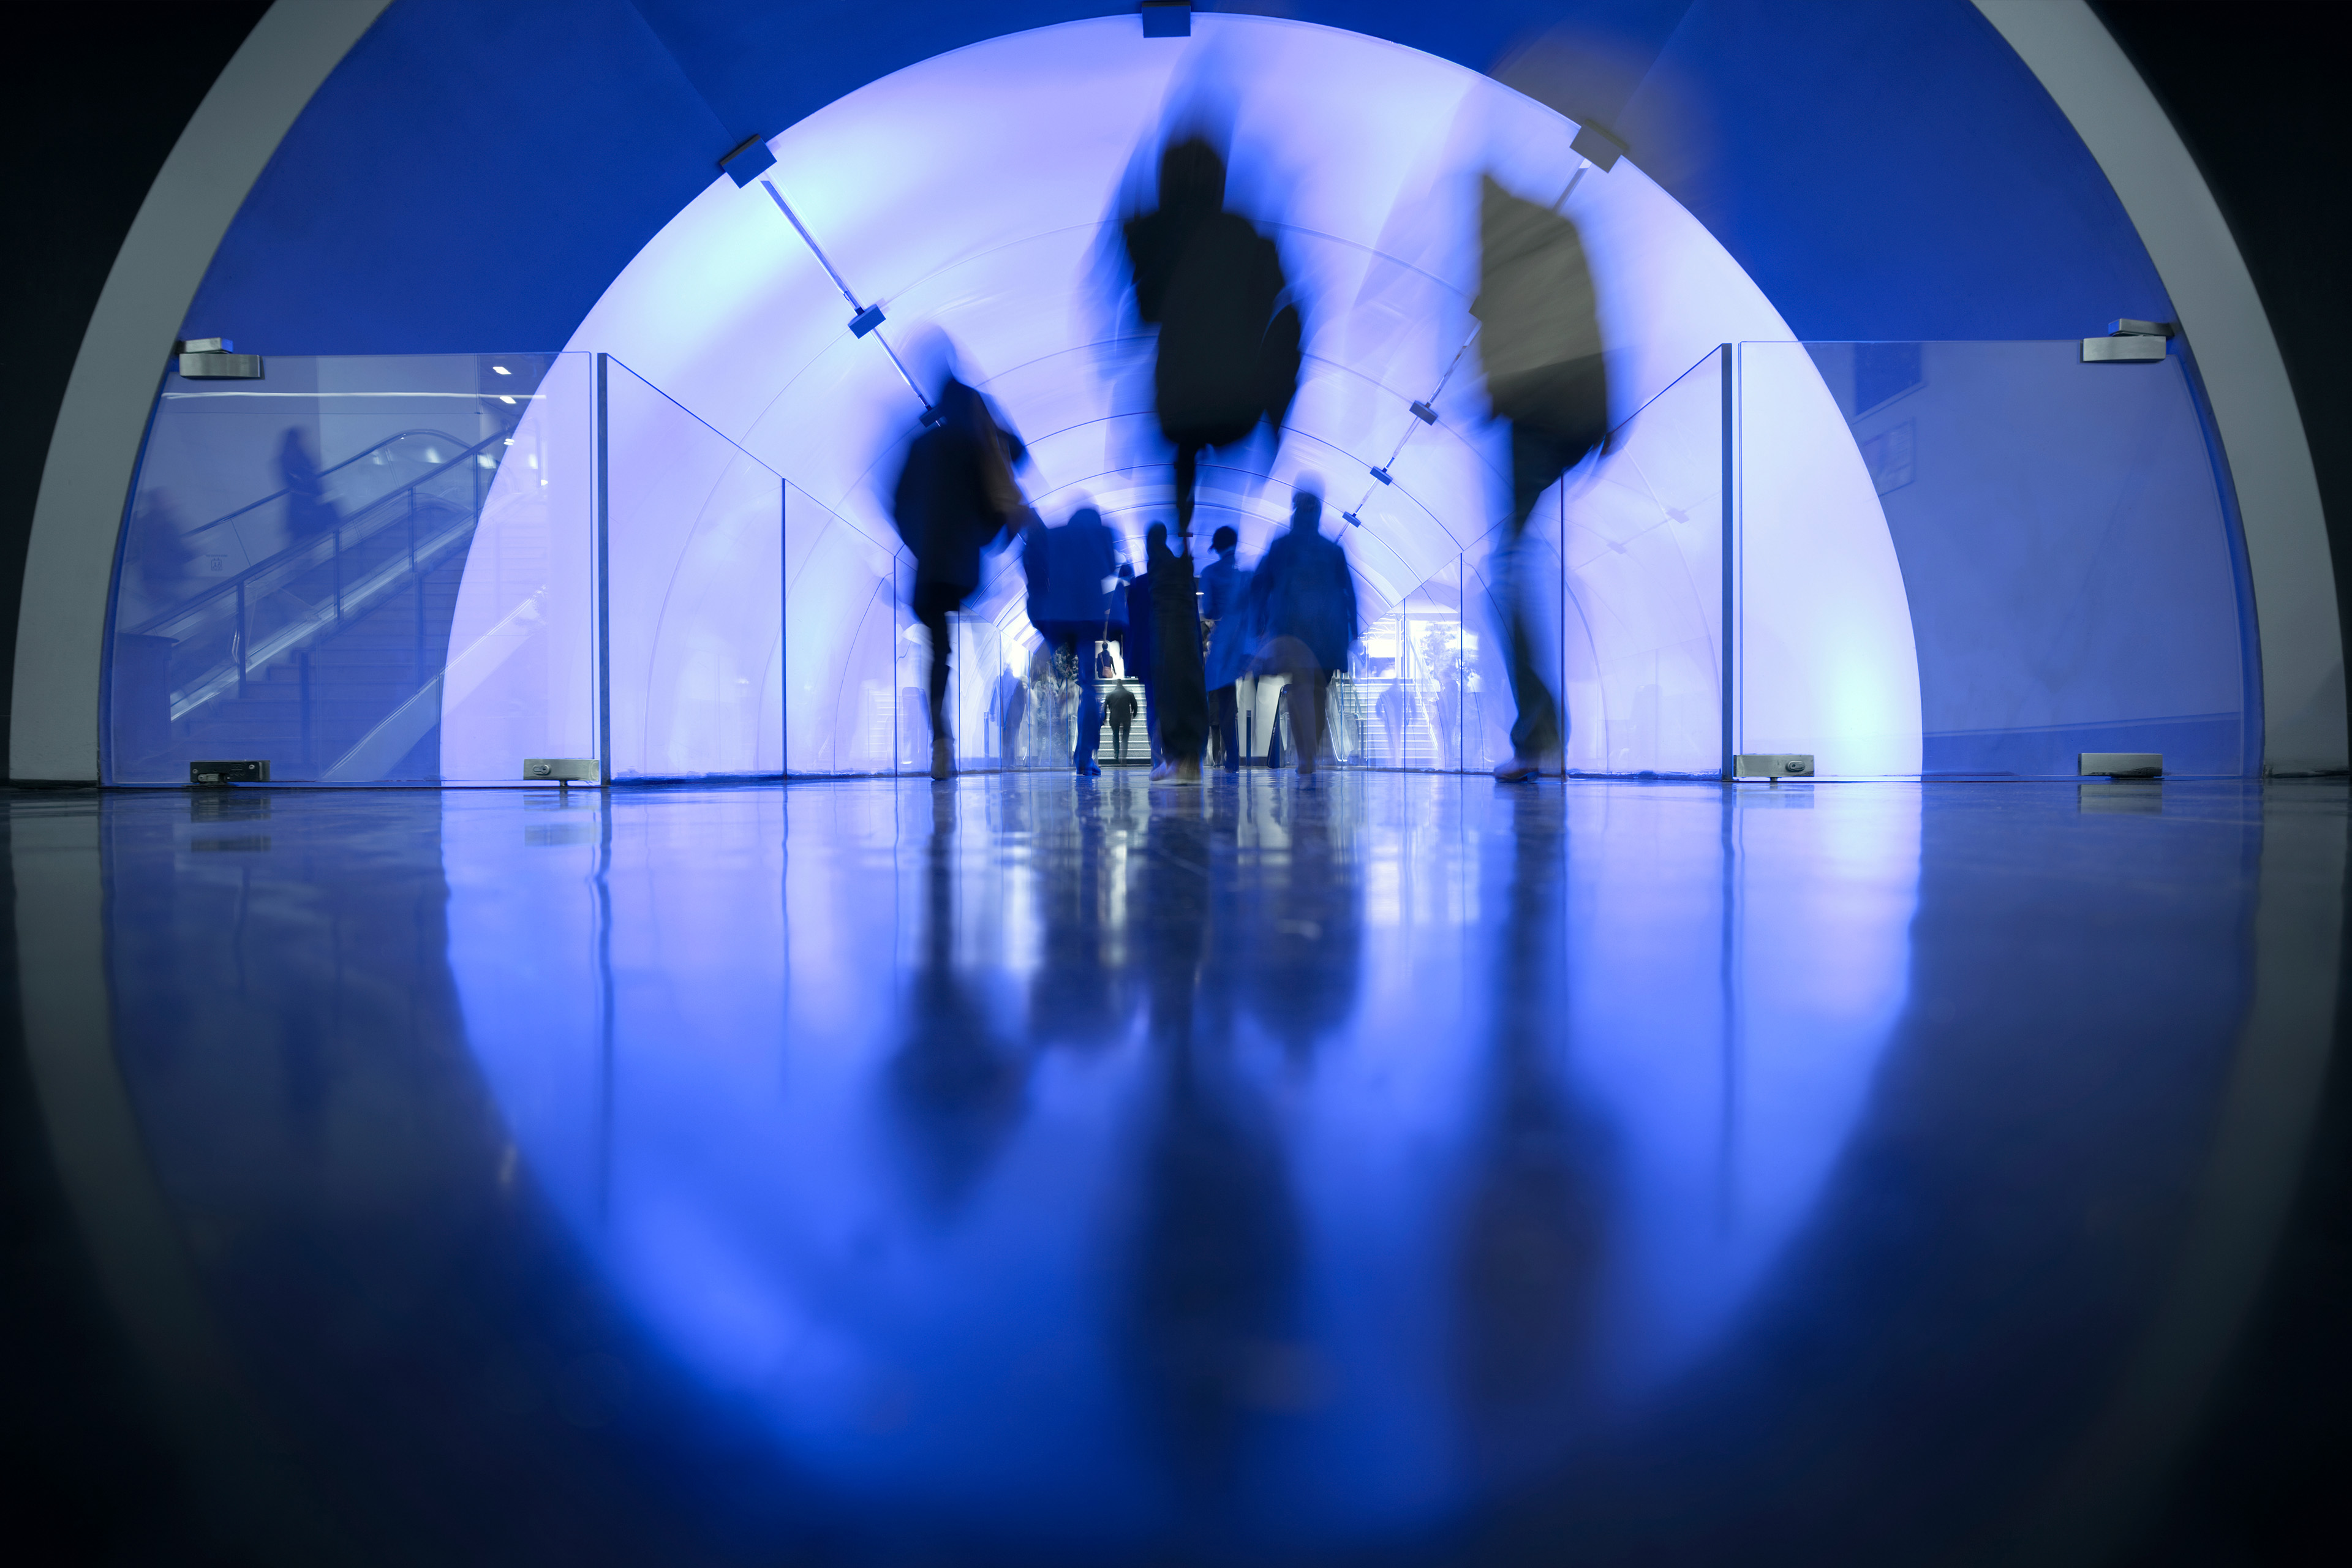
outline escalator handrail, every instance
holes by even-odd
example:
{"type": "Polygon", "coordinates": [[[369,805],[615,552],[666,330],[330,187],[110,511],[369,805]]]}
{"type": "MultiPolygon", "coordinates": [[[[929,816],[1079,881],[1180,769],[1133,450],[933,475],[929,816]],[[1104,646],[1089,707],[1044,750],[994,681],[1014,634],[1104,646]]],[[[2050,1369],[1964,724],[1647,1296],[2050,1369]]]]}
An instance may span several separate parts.
{"type": "MultiPolygon", "coordinates": [[[[463,465],[505,437],[499,433],[463,449],[448,461],[413,480],[386,492],[340,522],[334,534],[299,540],[210,589],[175,605],[133,628],[129,635],[152,635],[159,626],[194,616],[200,619],[205,609],[233,595],[236,590],[292,562],[305,552],[317,550],[324,536],[331,546],[314,564],[323,564],[341,551],[341,529],[463,465]]],[[[412,431],[390,437],[335,468],[341,468],[408,436],[426,435],[455,442],[457,438],[439,432],[412,431]]],[[[288,493],[282,490],[205,526],[210,529],[288,493]]],[[[182,537],[192,537],[205,529],[193,530],[182,537]]]]}
{"type": "MultiPolygon", "coordinates": [[[[380,441],[348,458],[320,471],[319,478],[322,485],[328,478],[376,454],[400,441],[420,437],[457,443],[459,438],[443,431],[428,429],[412,429],[399,432],[380,441]]],[[[208,522],[185,531],[183,537],[191,539],[233,521],[238,518],[292,494],[289,485],[208,522]]],[[[487,441],[478,443],[467,451],[474,451],[486,445],[487,441]]]]}

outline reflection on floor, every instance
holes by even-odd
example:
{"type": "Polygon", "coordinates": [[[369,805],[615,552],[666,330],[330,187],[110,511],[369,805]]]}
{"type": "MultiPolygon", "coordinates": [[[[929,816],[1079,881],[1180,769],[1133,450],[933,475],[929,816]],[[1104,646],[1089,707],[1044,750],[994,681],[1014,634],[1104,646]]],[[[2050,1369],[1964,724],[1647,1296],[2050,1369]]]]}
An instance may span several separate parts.
{"type": "Polygon", "coordinates": [[[152,1276],[117,1304],[158,1358],[226,1358],[183,1403],[249,1528],[350,1560],[518,1563],[1900,1563],[2051,1547],[2160,1459],[2164,1431],[2115,1433],[2181,1285],[2248,1075],[2266,1071],[2249,1013],[2334,984],[2260,923],[2341,901],[2342,786],[1563,784],[1370,773],[1165,789],[1115,773],[618,793],[126,794],[10,802],[27,1011],[62,1167],[79,1145],[94,1247],[152,1276]],[[121,1079],[109,1100],[74,1054],[72,1021],[107,1009],[121,1079]]]}

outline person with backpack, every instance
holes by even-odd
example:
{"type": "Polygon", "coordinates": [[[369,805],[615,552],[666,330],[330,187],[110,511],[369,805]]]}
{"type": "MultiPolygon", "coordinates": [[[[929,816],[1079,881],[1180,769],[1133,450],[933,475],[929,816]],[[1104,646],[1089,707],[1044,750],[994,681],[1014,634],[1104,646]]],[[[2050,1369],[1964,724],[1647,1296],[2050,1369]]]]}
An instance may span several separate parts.
{"type": "Polygon", "coordinates": [[[1127,618],[1126,598],[1119,578],[1122,563],[1118,540],[1092,505],[1082,505],[1059,527],[1033,526],[1024,537],[1024,563],[1028,587],[1028,615],[1048,646],[1068,653],[1079,685],[1079,706],[1072,757],[1074,771],[1078,777],[1098,776],[1100,770],[1096,756],[1103,718],[1097,671],[1097,644],[1124,633],[1127,618]]]}
{"type": "Polygon", "coordinates": [[[1326,699],[1333,674],[1347,664],[1350,647],[1359,635],[1358,608],[1351,571],[1342,546],[1320,533],[1321,498],[1313,489],[1302,487],[1295,493],[1290,528],[1269,547],[1250,582],[1250,609],[1265,642],[1260,663],[1272,673],[1289,677],[1289,714],[1298,776],[1303,783],[1314,779],[1322,736],[1326,699]]]}
{"type": "Polygon", "coordinates": [[[945,709],[950,672],[950,617],[980,585],[982,554],[1020,521],[1026,506],[1010,471],[1022,449],[976,390],[957,378],[943,334],[936,334],[931,356],[942,362],[929,417],[911,444],[893,493],[893,521],[916,562],[910,609],[929,637],[928,716],[932,745],[930,775],[942,781],[953,775],[954,745],[945,709]]]}

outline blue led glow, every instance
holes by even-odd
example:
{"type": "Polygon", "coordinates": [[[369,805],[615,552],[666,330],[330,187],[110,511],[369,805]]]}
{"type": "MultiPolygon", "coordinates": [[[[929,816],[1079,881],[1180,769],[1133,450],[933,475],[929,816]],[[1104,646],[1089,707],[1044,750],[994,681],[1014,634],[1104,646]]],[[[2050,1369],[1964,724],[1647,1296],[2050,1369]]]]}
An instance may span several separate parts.
{"type": "MultiPolygon", "coordinates": [[[[1089,497],[1139,555],[1143,526],[1169,508],[1169,462],[1149,413],[1149,357],[1105,263],[1106,233],[1139,150],[1156,146],[1164,110],[1213,80],[1234,105],[1234,200],[1275,233],[1307,309],[1309,360],[1285,444],[1233,452],[1204,470],[1202,522],[1237,526],[1245,561],[1263,549],[1299,476],[1387,469],[1394,482],[1342,512],[1368,625],[1448,572],[1483,574],[1507,468],[1465,352],[1475,273],[1471,175],[1488,165],[1517,190],[1557,194],[1578,166],[1570,122],[1473,72],[1360,35],[1258,17],[1202,16],[1189,42],[1142,47],[1129,18],[1101,18],[982,43],[870,84],[775,138],[773,180],[824,258],[802,242],[768,196],[719,178],[647,244],[583,321],[571,346],[608,352],[787,481],[784,640],[759,624],[698,623],[698,574],[765,572],[754,556],[680,557],[673,532],[693,529],[694,497],[680,493],[656,516],[613,521],[613,580],[649,584],[636,647],[688,637],[738,670],[787,670],[782,764],[795,772],[867,772],[895,765],[898,695],[921,679],[899,615],[887,494],[921,409],[889,355],[843,329],[837,300],[881,302],[893,324],[940,326],[1031,447],[1031,499],[1051,518],[1089,497]]],[[[1576,722],[1570,767],[1708,772],[1717,763],[1721,435],[1717,409],[1693,395],[1633,423],[1621,447],[1570,481],[1562,643],[1576,722]]],[[[1753,388],[1838,460],[1758,471],[1747,505],[1803,516],[1802,559],[1748,626],[1756,653],[1807,689],[1835,678],[1840,696],[1806,710],[1824,773],[1916,769],[1919,715],[1906,602],[1875,495],[1817,374],[1776,362],[1753,388]],[[1842,563],[1831,580],[1806,587],[1804,562],[1842,563]]],[[[1788,339],[1788,328],[1727,253],[1629,159],[1580,181],[1570,202],[1599,274],[1621,418],[1651,403],[1724,342],[1788,339]]],[[[654,769],[692,774],[731,771],[730,742],[766,721],[703,687],[654,769]]],[[[1030,638],[1010,562],[973,604],[997,663],[969,679],[959,700],[977,717],[996,670],[1024,668],[1030,638]]],[[[444,744],[462,755],[525,754],[509,718],[448,713],[444,744]]],[[[657,471],[666,437],[614,420],[614,465],[657,471]]],[[[1472,637],[1482,687],[1502,691],[1494,639],[1472,637]]],[[[637,682],[658,706],[667,678],[616,665],[614,689],[637,682]]],[[[488,627],[469,590],[452,646],[488,627]]],[[[487,520],[476,557],[497,560],[499,529],[487,520]]]]}

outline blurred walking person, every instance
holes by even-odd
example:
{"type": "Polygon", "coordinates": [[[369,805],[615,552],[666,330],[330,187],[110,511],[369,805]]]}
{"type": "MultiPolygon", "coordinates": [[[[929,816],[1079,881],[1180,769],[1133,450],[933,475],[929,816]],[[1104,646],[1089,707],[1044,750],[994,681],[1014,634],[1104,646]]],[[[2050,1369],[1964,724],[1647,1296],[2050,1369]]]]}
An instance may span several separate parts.
{"type": "Polygon", "coordinates": [[[1315,776],[1323,731],[1326,700],[1333,673],[1345,666],[1359,632],[1357,603],[1350,569],[1343,548],[1320,532],[1321,500],[1313,490],[1302,489],[1295,495],[1290,528],[1268,548],[1251,581],[1248,601],[1265,642],[1261,660],[1271,672],[1288,677],[1290,726],[1298,774],[1304,782],[1315,776]]]}
{"type": "Polygon", "coordinates": [[[1155,406],[1162,433],[1176,449],[1177,535],[1189,540],[1199,457],[1203,450],[1240,443],[1266,419],[1278,436],[1297,390],[1303,324],[1297,306],[1285,300],[1288,289],[1277,248],[1244,217],[1225,209],[1227,165],[1207,141],[1192,136],[1167,146],[1160,158],[1158,208],[1128,220],[1122,229],[1139,318],[1159,330],[1154,372],[1155,406]]]}
{"type": "Polygon", "coordinates": [[[953,773],[953,739],[945,712],[950,669],[950,616],[980,585],[982,555],[1021,520],[1026,507],[1012,475],[1012,463],[1021,456],[1019,444],[998,421],[981,395],[952,374],[952,353],[941,333],[925,345],[940,363],[932,406],[936,416],[912,443],[893,495],[893,521],[917,563],[910,609],[930,642],[928,700],[933,779],[946,779],[953,773]]]}
{"type": "Polygon", "coordinates": [[[1537,661],[1526,566],[1526,526],[1539,498],[1606,438],[1609,400],[1594,288],[1575,224],[1550,207],[1517,197],[1486,174],[1480,188],[1480,292],[1470,309],[1481,324],[1477,338],[1491,412],[1510,425],[1512,508],[1504,542],[1496,551],[1494,582],[1506,631],[1507,666],[1517,710],[1511,732],[1512,757],[1494,769],[1496,778],[1516,783],[1559,763],[1566,740],[1562,711],[1537,661]]]}
{"type": "Polygon", "coordinates": [[[1249,662],[1255,651],[1255,639],[1246,605],[1251,574],[1238,566],[1234,557],[1239,537],[1231,526],[1220,526],[1212,537],[1213,563],[1202,572],[1203,621],[1208,645],[1204,659],[1204,683],[1208,689],[1210,728],[1221,749],[1223,769],[1229,773],[1240,772],[1243,755],[1238,724],[1237,681],[1247,673],[1249,662]]]}
{"type": "Polygon", "coordinates": [[[1304,327],[1275,245],[1244,217],[1225,208],[1227,170],[1224,159],[1205,139],[1192,135],[1170,143],[1160,156],[1157,208],[1127,220],[1122,230],[1139,317],[1159,330],[1154,365],[1155,408],[1163,436],[1175,448],[1176,545],[1148,562],[1154,581],[1155,665],[1152,693],[1164,777],[1196,782],[1209,723],[1199,638],[1173,633],[1196,625],[1198,611],[1190,542],[1201,453],[1247,440],[1264,419],[1278,436],[1297,388],[1304,327]]]}
{"type": "Polygon", "coordinates": [[[278,457],[278,467],[286,500],[286,529],[289,541],[295,542],[333,531],[342,521],[335,505],[326,498],[324,477],[307,434],[299,426],[289,426],[283,432],[278,457]]]}
{"type": "Polygon", "coordinates": [[[1156,780],[1188,784],[1200,784],[1208,725],[1199,611],[1191,557],[1170,548],[1165,525],[1155,524],[1146,532],[1151,622],[1153,732],[1159,745],[1159,765],[1152,775],[1156,780]]]}
{"type": "Polygon", "coordinates": [[[1130,730],[1140,706],[1133,691],[1123,683],[1115,688],[1106,700],[1106,710],[1113,740],[1115,763],[1125,763],[1130,730]]]}
{"type": "Polygon", "coordinates": [[[1096,753],[1103,720],[1097,671],[1097,644],[1124,631],[1128,609],[1119,579],[1121,563],[1117,539],[1092,506],[1083,506],[1058,528],[1032,527],[1025,540],[1024,561],[1029,584],[1028,615],[1049,646],[1067,654],[1079,685],[1079,699],[1072,755],[1073,771],[1080,777],[1099,775],[1096,753]]]}

